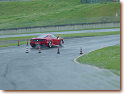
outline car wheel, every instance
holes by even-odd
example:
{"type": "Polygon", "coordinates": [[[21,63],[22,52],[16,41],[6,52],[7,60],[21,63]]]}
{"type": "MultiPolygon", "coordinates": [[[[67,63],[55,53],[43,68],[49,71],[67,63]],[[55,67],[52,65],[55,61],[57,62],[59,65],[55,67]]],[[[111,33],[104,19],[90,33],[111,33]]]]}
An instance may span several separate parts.
{"type": "Polygon", "coordinates": [[[37,45],[32,45],[32,48],[35,48],[36,46],[37,45]]]}
{"type": "Polygon", "coordinates": [[[51,48],[52,46],[52,41],[49,41],[48,47],[51,48]]]}
{"type": "Polygon", "coordinates": [[[63,42],[63,40],[60,41],[60,46],[62,46],[63,42]]]}

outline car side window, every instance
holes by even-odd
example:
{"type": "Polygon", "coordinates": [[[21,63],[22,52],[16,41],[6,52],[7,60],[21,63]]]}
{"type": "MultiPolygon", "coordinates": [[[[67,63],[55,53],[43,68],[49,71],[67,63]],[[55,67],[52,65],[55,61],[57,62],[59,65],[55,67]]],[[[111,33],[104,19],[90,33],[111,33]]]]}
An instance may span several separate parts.
{"type": "Polygon", "coordinates": [[[58,38],[56,36],[52,35],[50,36],[53,38],[58,38]]]}

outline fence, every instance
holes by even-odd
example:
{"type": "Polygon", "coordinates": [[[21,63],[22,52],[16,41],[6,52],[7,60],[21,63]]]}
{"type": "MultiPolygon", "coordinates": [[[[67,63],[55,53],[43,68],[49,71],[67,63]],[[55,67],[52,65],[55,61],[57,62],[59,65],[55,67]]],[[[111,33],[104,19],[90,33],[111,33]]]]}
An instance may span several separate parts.
{"type": "Polygon", "coordinates": [[[12,45],[15,46],[19,46],[23,44],[24,45],[29,45],[29,39],[21,39],[17,40],[6,40],[0,41],[0,47],[7,47],[12,45]]]}
{"type": "Polygon", "coordinates": [[[120,0],[81,0],[81,1],[83,4],[90,3],[90,4],[95,3],[102,3],[115,2],[120,2],[120,0]]]}
{"type": "Polygon", "coordinates": [[[29,33],[33,33],[40,32],[38,33],[42,32],[40,33],[47,31],[57,31],[70,30],[74,30],[87,29],[92,28],[90,29],[95,28],[105,28],[116,27],[120,27],[120,21],[115,21],[117,22],[104,22],[90,23],[86,23],[72,24],[57,25],[53,25],[41,26],[30,27],[18,28],[4,29],[0,29],[0,35],[10,34],[14,34],[29,33]]]}

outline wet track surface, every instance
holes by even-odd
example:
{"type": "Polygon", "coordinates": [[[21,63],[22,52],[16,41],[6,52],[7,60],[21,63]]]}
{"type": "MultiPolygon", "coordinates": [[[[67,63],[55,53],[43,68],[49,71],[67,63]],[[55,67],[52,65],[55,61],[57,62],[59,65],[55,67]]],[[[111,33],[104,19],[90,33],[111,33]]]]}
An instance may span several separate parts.
{"type": "Polygon", "coordinates": [[[80,47],[82,47],[83,51],[85,54],[89,52],[90,51],[108,46],[117,45],[121,44],[120,43],[120,35],[110,35],[106,36],[88,37],[65,39],[65,43],[63,47],[60,48],[60,54],[57,54],[57,47],[49,48],[42,48],[42,53],[38,53],[38,50],[33,48],[29,47],[29,53],[25,53],[26,46],[12,47],[4,48],[0,48],[0,89],[5,90],[120,90],[120,77],[105,69],[100,69],[94,66],[87,65],[83,64],[77,64],[72,60],[78,56],[79,56],[80,47]]]}
{"type": "Polygon", "coordinates": [[[38,35],[42,33],[43,34],[48,34],[46,33],[53,34],[68,34],[81,33],[88,33],[101,32],[107,32],[120,31],[120,28],[114,28],[112,29],[103,29],[89,30],[83,30],[75,31],[71,31],[57,32],[53,32],[41,33],[43,32],[39,33],[27,34],[11,35],[4,35],[0,36],[0,38],[14,37],[18,37],[27,36],[31,36],[38,35]]]}

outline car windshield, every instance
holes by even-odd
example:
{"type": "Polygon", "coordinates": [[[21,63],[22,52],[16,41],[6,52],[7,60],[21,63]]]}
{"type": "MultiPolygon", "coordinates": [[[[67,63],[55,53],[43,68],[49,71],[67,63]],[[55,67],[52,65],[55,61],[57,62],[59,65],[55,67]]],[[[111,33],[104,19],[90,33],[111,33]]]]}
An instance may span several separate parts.
{"type": "Polygon", "coordinates": [[[48,36],[49,35],[41,35],[36,38],[44,38],[48,36]]]}
{"type": "Polygon", "coordinates": [[[54,35],[51,35],[52,38],[58,38],[54,35]]]}

